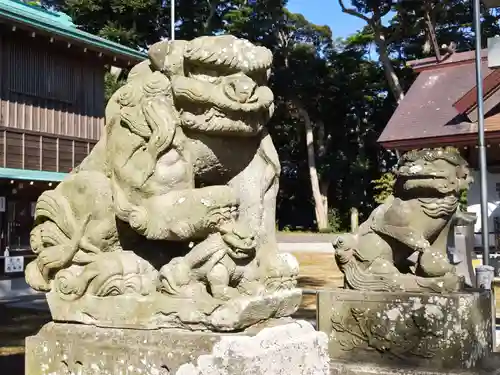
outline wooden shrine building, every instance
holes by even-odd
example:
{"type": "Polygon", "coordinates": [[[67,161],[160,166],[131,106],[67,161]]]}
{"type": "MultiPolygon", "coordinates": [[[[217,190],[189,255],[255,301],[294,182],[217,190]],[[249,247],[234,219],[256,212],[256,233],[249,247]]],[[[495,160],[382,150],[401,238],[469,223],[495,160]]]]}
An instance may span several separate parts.
{"type": "Polygon", "coordinates": [[[26,256],[30,255],[29,235],[33,222],[34,204],[42,191],[53,187],[86,156],[100,137],[104,122],[104,75],[106,66],[127,67],[146,59],[146,54],[80,30],[67,15],[15,0],[0,0],[0,257],[0,277],[6,277],[5,256],[26,256]]]}

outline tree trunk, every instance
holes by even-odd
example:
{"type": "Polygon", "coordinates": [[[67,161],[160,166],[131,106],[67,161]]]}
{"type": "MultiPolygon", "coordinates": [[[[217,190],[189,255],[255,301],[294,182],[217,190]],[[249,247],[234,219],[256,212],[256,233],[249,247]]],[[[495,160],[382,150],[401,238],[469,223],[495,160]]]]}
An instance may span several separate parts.
{"type": "Polygon", "coordinates": [[[209,14],[206,21],[205,21],[203,29],[204,29],[204,35],[210,35],[211,25],[212,22],[216,12],[216,10],[218,6],[220,1],[218,0],[212,0],[214,1],[207,0],[207,3],[209,7],[209,14]]]}
{"type": "Polygon", "coordinates": [[[433,23],[430,12],[430,4],[426,4],[424,11],[424,17],[427,31],[428,41],[432,47],[434,51],[437,61],[437,62],[441,62],[442,58],[440,52],[439,46],[437,40],[434,23],[433,23]]]}
{"type": "Polygon", "coordinates": [[[351,232],[354,233],[357,229],[359,226],[359,213],[357,209],[358,208],[352,207],[350,211],[350,212],[351,232]]]}
{"type": "Polygon", "coordinates": [[[325,228],[329,228],[330,224],[328,220],[328,192],[330,184],[330,180],[325,178],[321,178],[319,183],[320,189],[320,193],[321,195],[323,212],[322,215],[325,219],[326,224],[325,228]]]}
{"type": "Polygon", "coordinates": [[[379,52],[379,60],[382,65],[389,87],[392,93],[398,104],[402,101],[404,97],[404,93],[399,80],[389,56],[386,43],[385,38],[379,30],[375,30],[375,42],[378,48],[379,52]]]}
{"type": "Polygon", "coordinates": [[[328,217],[327,196],[322,194],[320,187],[319,179],[316,167],[313,127],[308,113],[297,100],[294,104],[298,111],[304,122],[306,137],[306,142],[307,154],[309,169],[311,186],[315,207],[315,215],[318,229],[323,230],[328,228],[328,217]]]}

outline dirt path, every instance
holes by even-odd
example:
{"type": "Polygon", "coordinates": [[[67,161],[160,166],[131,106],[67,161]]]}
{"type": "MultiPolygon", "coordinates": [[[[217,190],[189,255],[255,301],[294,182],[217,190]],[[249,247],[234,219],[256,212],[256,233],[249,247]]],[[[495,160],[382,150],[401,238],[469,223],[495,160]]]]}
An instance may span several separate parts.
{"type": "MultiPolygon", "coordinates": [[[[300,268],[299,287],[308,290],[313,290],[342,287],[342,275],[335,262],[333,254],[323,253],[316,253],[306,252],[304,253],[296,252],[292,254],[299,260],[300,268]]],[[[294,317],[300,319],[305,319],[311,321],[315,321],[316,317],[316,296],[313,294],[304,294],[303,301],[301,307],[294,317]]]]}

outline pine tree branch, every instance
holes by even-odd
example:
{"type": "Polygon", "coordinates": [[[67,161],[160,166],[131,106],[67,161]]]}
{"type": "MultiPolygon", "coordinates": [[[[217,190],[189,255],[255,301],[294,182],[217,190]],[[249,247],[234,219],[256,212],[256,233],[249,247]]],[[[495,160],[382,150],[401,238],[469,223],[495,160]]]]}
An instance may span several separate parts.
{"type": "Polygon", "coordinates": [[[208,5],[210,9],[208,17],[204,24],[204,30],[205,34],[208,34],[209,33],[211,24],[216,12],[216,9],[219,4],[219,0],[214,0],[213,2],[209,0],[207,0],[208,5]]]}
{"type": "Polygon", "coordinates": [[[347,8],[344,3],[343,0],[338,0],[338,2],[340,6],[343,13],[349,14],[356,17],[361,19],[365,21],[370,24],[372,20],[368,17],[359,12],[352,8],[347,8]]]}
{"type": "Polygon", "coordinates": [[[393,31],[390,36],[386,40],[386,44],[389,45],[393,43],[396,39],[400,37],[403,29],[403,26],[400,24],[398,24],[393,31]]]}
{"type": "Polygon", "coordinates": [[[435,55],[438,62],[441,62],[442,58],[440,53],[440,49],[437,40],[435,28],[431,18],[431,14],[432,8],[430,4],[426,2],[423,7],[424,9],[424,17],[427,30],[430,41],[434,50],[435,55]]]}

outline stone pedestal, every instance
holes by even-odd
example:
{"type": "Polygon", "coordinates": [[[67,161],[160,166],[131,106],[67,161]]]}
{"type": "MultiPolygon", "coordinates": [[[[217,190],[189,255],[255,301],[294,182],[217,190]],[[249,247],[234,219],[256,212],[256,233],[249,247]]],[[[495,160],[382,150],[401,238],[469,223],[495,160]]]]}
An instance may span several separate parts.
{"type": "Polygon", "coordinates": [[[402,368],[422,373],[444,371],[448,373],[456,373],[480,371],[482,364],[488,360],[492,352],[491,295],[490,291],[476,291],[449,294],[368,292],[338,289],[320,292],[318,296],[318,329],[329,335],[329,352],[332,363],[332,374],[367,374],[373,372],[387,374],[400,372],[402,368]]]}
{"type": "Polygon", "coordinates": [[[283,374],[292,375],[329,375],[329,363],[326,334],[316,331],[308,322],[283,319],[266,323],[265,327],[254,327],[246,332],[235,334],[222,334],[169,329],[145,330],[99,328],[94,326],[58,323],[48,323],[37,335],[26,338],[26,375],[168,375],[172,374],[183,375],[265,375],[283,374]]]}

